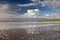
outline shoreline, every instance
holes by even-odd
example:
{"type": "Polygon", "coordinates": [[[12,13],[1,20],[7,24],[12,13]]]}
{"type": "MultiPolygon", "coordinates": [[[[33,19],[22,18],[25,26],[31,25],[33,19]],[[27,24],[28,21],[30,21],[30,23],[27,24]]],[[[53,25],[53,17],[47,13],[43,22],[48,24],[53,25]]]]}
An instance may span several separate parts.
{"type": "Polygon", "coordinates": [[[32,23],[46,23],[44,24],[48,23],[55,24],[56,23],[60,23],[60,22],[0,22],[0,24],[4,24],[6,23],[10,24],[8,23],[19,24],[17,23],[21,24],[32,23]]]}

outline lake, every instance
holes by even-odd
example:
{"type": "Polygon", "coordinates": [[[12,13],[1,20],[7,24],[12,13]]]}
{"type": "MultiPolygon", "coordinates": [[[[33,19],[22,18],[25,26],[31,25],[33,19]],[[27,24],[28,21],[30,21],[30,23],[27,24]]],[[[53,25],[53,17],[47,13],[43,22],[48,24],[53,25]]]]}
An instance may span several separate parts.
{"type": "Polygon", "coordinates": [[[0,34],[0,40],[3,40],[1,39],[6,40],[60,40],[60,23],[44,23],[30,22],[0,22],[0,31],[1,29],[0,34]]]}
{"type": "Polygon", "coordinates": [[[57,30],[55,31],[60,30],[60,23],[43,23],[31,22],[0,22],[0,30],[6,29],[10,29],[19,28],[34,28],[34,27],[38,28],[39,27],[45,30],[57,30]]]}

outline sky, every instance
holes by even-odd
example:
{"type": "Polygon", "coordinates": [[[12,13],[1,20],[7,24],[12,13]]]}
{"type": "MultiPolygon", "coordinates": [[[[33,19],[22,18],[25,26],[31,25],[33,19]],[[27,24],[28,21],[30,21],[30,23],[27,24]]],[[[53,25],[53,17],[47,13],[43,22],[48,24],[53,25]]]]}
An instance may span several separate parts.
{"type": "Polygon", "coordinates": [[[60,18],[60,0],[0,0],[0,21],[31,21],[43,19],[49,19],[60,18]]]}

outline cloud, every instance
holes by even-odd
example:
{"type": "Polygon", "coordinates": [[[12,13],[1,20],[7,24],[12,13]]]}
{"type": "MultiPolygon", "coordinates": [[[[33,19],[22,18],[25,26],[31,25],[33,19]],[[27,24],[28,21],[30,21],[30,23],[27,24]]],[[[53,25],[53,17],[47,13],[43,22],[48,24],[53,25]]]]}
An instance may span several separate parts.
{"type": "Polygon", "coordinates": [[[39,2],[41,0],[30,0],[34,2],[39,2]]]}
{"type": "Polygon", "coordinates": [[[44,5],[54,8],[60,8],[60,1],[45,1],[40,3],[43,5],[44,5]]]}
{"type": "MultiPolygon", "coordinates": [[[[29,10],[31,9],[27,10],[27,12],[26,13],[18,15],[16,14],[11,14],[16,12],[14,11],[10,11],[10,5],[8,4],[0,4],[0,22],[1,20],[2,19],[7,20],[11,21],[9,20],[15,20],[21,18],[45,18],[43,17],[47,18],[56,16],[55,12],[54,14],[46,14],[42,16],[41,14],[43,13],[38,9],[33,9],[29,10]],[[6,18],[7,18],[8,19],[6,19],[6,18]]],[[[27,5],[27,4],[26,3],[26,5],[27,5]]]]}
{"type": "Polygon", "coordinates": [[[56,18],[57,16],[57,14],[53,13],[49,14],[46,14],[42,17],[45,18],[56,18]]]}
{"type": "Polygon", "coordinates": [[[32,10],[27,10],[27,13],[25,13],[22,15],[16,17],[25,18],[41,18],[39,19],[44,18],[56,18],[58,15],[55,13],[47,13],[43,12],[43,13],[38,9],[30,9],[32,10]],[[42,14],[43,14],[43,15],[42,16],[42,14]]]}
{"type": "Polygon", "coordinates": [[[26,18],[38,18],[36,17],[40,14],[40,10],[38,9],[30,9],[32,10],[27,10],[27,13],[25,13],[21,16],[20,17],[24,16],[22,17],[26,18]]]}
{"type": "Polygon", "coordinates": [[[10,6],[7,4],[0,4],[0,19],[9,18],[10,18],[16,15],[11,14],[13,11],[10,13],[9,14],[9,10],[10,6]]]}
{"type": "Polygon", "coordinates": [[[51,7],[55,9],[60,9],[60,0],[46,0],[42,2],[40,1],[41,4],[47,6],[51,7]]]}
{"type": "Polygon", "coordinates": [[[60,0],[46,0],[42,1],[38,0],[30,0],[34,2],[33,3],[23,4],[19,4],[16,6],[25,7],[30,6],[34,6],[41,5],[42,7],[47,6],[51,7],[55,9],[59,9],[60,7],[60,0]]]}
{"type": "Polygon", "coordinates": [[[0,4],[0,10],[4,10],[8,9],[9,5],[7,4],[0,4]]]}
{"type": "Polygon", "coordinates": [[[22,7],[33,6],[35,6],[39,4],[37,3],[31,3],[27,4],[19,4],[16,6],[22,7]]]}
{"type": "Polygon", "coordinates": [[[38,0],[30,0],[33,1],[35,3],[42,4],[42,7],[47,6],[51,7],[55,9],[59,9],[60,7],[60,0],[46,0],[42,1],[38,0]]]}
{"type": "Polygon", "coordinates": [[[0,18],[4,18],[9,16],[9,14],[7,12],[9,6],[6,4],[0,4],[0,18]]]}
{"type": "Polygon", "coordinates": [[[44,0],[47,1],[60,1],[60,0],[44,0]]]}

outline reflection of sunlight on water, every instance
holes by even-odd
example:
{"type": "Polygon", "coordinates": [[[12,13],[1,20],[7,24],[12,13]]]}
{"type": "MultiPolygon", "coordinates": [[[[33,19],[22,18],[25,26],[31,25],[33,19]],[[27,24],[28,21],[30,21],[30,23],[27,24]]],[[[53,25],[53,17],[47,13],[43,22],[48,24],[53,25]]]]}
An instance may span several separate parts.
{"type": "Polygon", "coordinates": [[[0,25],[0,30],[4,29],[8,29],[9,28],[5,25],[0,25]]]}
{"type": "Polygon", "coordinates": [[[25,28],[38,27],[43,27],[47,29],[52,29],[53,27],[54,30],[58,30],[60,26],[60,24],[49,24],[37,23],[27,23],[23,24],[17,23],[0,23],[0,30],[4,29],[8,29],[17,28],[25,28]],[[55,26],[56,25],[58,26],[55,26]]]}
{"type": "Polygon", "coordinates": [[[29,28],[29,26],[32,27],[38,27],[35,25],[28,25],[29,28]]]}

